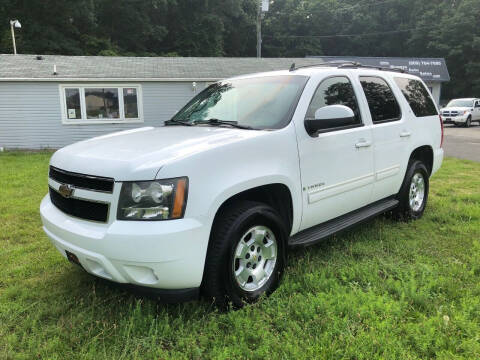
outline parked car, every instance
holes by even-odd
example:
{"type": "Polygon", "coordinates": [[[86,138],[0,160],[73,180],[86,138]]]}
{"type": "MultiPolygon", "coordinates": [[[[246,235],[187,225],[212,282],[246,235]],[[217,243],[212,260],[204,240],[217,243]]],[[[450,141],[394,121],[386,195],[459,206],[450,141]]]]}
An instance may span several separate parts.
{"type": "Polygon", "coordinates": [[[480,126],[480,99],[472,98],[463,98],[461,99],[454,99],[449,102],[445,107],[441,109],[441,114],[444,124],[450,123],[458,126],[462,125],[469,128],[472,122],[478,122],[480,126]]]}
{"type": "Polygon", "coordinates": [[[48,182],[49,190],[40,207],[44,230],[61,254],[90,273],[115,282],[153,288],[163,301],[178,301],[196,298],[200,293],[222,305],[228,302],[241,306],[275,290],[285,268],[288,251],[291,247],[312,245],[329,236],[385,212],[391,212],[396,218],[417,219],[421,217],[427,204],[430,177],[440,168],[443,157],[443,127],[434,101],[422,80],[416,76],[364,67],[346,62],[242,76],[218,82],[203,90],[161,128],[148,127],[120,132],[83,141],[58,150],[51,158],[48,182]]]}

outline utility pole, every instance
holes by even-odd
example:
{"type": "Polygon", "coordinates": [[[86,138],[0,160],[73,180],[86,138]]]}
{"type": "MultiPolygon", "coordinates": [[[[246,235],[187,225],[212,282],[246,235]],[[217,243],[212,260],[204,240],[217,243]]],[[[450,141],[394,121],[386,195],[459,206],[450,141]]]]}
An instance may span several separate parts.
{"type": "Polygon", "coordinates": [[[261,0],[257,0],[258,4],[257,11],[257,58],[261,58],[261,44],[262,40],[261,35],[261,27],[262,7],[261,0]]]}
{"type": "Polygon", "coordinates": [[[19,21],[17,20],[10,20],[10,24],[11,28],[12,39],[14,54],[15,55],[17,54],[15,38],[14,28],[21,28],[21,25],[19,21]]]}
{"type": "Polygon", "coordinates": [[[261,23],[265,13],[268,12],[269,8],[269,0],[257,0],[258,4],[257,11],[257,58],[261,58],[262,37],[261,32],[261,23]]]}

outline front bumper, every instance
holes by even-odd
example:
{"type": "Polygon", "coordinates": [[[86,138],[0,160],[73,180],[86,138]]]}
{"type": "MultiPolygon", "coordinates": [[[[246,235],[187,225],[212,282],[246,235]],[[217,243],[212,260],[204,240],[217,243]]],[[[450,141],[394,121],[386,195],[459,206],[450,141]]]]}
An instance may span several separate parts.
{"type": "Polygon", "coordinates": [[[176,290],[183,293],[198,289],[201,284],[209,235],[208,227],[194,219],[185,219],[162,221],[114,221],[110,223],[97,223],[75,218],[65,214],[54,206],[48,195],[41,201],[40,212],[45,232],[62,255],[66,257],[66,251],[75,255],[84,269],[91,274],[116,282],[136,285],[158,289],[166,289],[167,293],[176,290]]]}
{"type": "Polygon", "coordinates": [[[467,121],[468,115],[462,115],[453,117],[449,116],[443,116],[442,114],[442,120],[444,124],[449,124],[464,123],[467,121]]]}

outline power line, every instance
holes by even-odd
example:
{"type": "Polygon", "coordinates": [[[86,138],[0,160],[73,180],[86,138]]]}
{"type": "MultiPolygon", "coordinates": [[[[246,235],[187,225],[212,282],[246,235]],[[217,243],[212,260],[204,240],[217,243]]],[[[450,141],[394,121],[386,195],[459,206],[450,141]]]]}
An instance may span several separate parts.
{"type": "MultiPolygon", "coordinates": [[[[263,37],[270,38],[326,38],[353,37],[372,36],[389,34],[402,33],[406,32],[422,30],[431,29],[435,29],[435,27],[429,26],[424,26],[422,27],[412,28],[408,29],[398,30],[382,31],[366,33],[354,34],[343,34],[321,35],[280,35],[274,36],[266,35],[263,37]]],[[[461,23],[457,22],[456,25],[463,24],[468,24],[466,23],[461,23]]]]}
{"type": "MultiPolygon", "coordinates": [[[[264,35],[265,38],[316,38],[320,39],[325,38],[337,38],[360,37],[375,36],[379,35],[401,33],[420,30],[433,29],[429,26],[420,27],[400,30],[381,31],[359,34],[343,34],[321,35],[280,35],[276,36],[264,35]]],[[[394,2],[398,2],[398,0],[386,0],[377,2],[369,3],[358,3],[353,5],[329,10],[334,13],[349,10],[360,7],[360,8],[381,5],[394,2]]]]}
{"type": "MultiPolygon", "coordinates": [[[[431,27],[422,27],[424,28],[419,27],[419,28],[399,30],[385,31],[378,32],[374,32],[359,34],[346,34],[324,35],[283,35],[275,36],[276,39],[277,38],[326,38],[347,37],[370,36],[380,35],[385,34],[399,33],[425,29],[431,27]]],[[[263,37],[275,38],[274,37],[274,36],[269,36],[267,35],[263,37]]]]}
{"type": "Polygon", "coordinates": [[[347,10],[353,9],[359,7],[367,7],[380,5],[393,2],[398,2],[398,0],[384,0],[386,1],[382,1],[371,3],[363,3],[365,4],[357,3],[357,4],[345,7],[334,9],[330,10],[333,12],[341,12],[347,10]]]}

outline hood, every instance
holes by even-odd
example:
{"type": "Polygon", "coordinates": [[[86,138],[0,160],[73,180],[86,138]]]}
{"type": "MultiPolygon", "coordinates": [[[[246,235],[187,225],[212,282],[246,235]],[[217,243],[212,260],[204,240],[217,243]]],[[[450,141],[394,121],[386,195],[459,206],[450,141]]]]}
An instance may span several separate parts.
{"type": "Polygon", "coordinates": [[[118,181],[149,180],[154,179],[161,167],[170,162],[176,161],[192,154],[228,145],[228,144],[264,134],[264,131],[257,131],[227,128],[202,126],[189,127],[183,126],[167,126],[157,128],[147,127],[124,131],[98,137],[76,143],[60,149],[52,156],[51,165],[68,171],[97,176],[111,177],[118,181]]]}
{"type": "Polygon", "coordinates": [[[441,111],[458,111],[459,113],[465,111],[469,111],[473,108],[469,107],[444,107],[446,108],[442,108],[441,111]]]}

